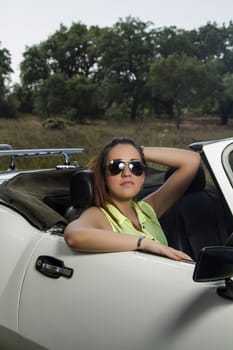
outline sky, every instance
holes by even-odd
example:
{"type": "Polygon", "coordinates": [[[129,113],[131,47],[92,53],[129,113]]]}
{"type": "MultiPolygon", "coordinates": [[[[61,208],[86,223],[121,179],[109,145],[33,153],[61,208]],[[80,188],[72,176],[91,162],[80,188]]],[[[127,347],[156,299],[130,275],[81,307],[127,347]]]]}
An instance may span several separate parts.
{"type": "Polygon", "coordinates": [[[7,48],[11,54],[12,68],[15,72],[12,76],[12,81],[19,81],[19,65],[22,60],[22,54],[26,48],[45,40],[57,30],[60,28],[60,23],[68,27],[73,23],[80,22],[88,26],[95,25],[102,27],[111,26],[117,22],[120,18],[124,19],[128,16],[135,17],[142,21],[151,21],[155,28],[167,26],[175,26],[180,29],[196,29],[210,22],[215,22],[221,27],[224,23],[228,25],[230,20],[233,20],[233,0],[36,0],[0,0],[0,48],[7,48]]]}

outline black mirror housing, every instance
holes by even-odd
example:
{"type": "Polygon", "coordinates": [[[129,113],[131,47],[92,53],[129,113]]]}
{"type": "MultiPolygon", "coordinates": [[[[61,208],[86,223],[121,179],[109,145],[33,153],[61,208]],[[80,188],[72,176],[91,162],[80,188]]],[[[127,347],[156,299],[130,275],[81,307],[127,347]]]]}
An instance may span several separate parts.
{"type": "Polygon", "coordinates": [[[197,282],[205,282],[212,281],[225,280],[225,285],[217,287],[217,294],[222,297],[228,299],[233,300],[233,280],[230,279],[233,275],[233,247],[225,246],[215,247],[206,247],[201,250],[198,258],[195,267],[193,275],[193,280],[197,282]]]}
{"type": "Polygon", "coordinates": [[[223,280],[230,279],[233,275],[233,247],[225,246],[214,246],[212,247],[206,247],[201,250],[197,260],[193,275],[193,280],[197,282],[203,282],[223,280]]]}

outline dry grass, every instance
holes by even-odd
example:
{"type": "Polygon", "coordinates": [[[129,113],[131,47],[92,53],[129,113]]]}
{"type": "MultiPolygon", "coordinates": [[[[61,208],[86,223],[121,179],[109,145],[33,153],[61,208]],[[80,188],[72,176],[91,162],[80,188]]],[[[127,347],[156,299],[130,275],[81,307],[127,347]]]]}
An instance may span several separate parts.
{"type": "MultiPolygon", "coordinates": [[[[183,121],[179,130],[176,129],[174,121],[162,120],[157,119],[151,120],[147,120],[141,123],[130,124],[125,122],[113,123],[100,121],[92,124],[87,124],[68,126],[62,130],[52,130],[44,128],[42,120],[33,116],[27,116],[14,120],[0,119],[0,143],[9,143],[15,148],[45,148],[68,147],[83,147],[86,151],[84,154],[79,156],[79,160],[82,165],[86,165],[89,160],[100,150],[105,143],[115,136],[129,136],[134,138],[141,144],[146,145],[169,146],[186,148],[189,143],[199,141],[224,138],[233,136],[233,120],[230,120],[228,127],[224,127],[220,126],[220,119],[207,117],[198,118],[186,117],[183,121]]],[[[21,161],[23,167],[37,167],[39,162],[35,159],[29,162],[21,161]]],[[[6,160],[0,159],[0,169],[7,167],[6,160]]],[[[45,160],[42,160],[41,166],[44,166],[45,160]]]]}

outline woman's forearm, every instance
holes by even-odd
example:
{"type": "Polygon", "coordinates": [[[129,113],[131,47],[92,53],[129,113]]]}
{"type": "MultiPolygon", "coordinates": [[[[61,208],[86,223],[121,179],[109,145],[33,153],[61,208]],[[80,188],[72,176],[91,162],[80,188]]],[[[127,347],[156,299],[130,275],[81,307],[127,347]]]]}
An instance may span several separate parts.
{"type": "Polygon", "coordinates": [[[178,168],[182,166],[193,164],[194,164],[197,168],[200,163],[200,158],[199,154],[189,150],[179,149],[175,148],[157,147],[145,147],[144,149],[144,153],[146,161],[151,162],[153,162],[176,168],[178,168]]]}
{"type": "MultiPolygon", "coordinates": [[[[68,245],[72,248],[76,250],[90,252],[116,252],[133,251],[137,250],[138,246],[138,241],[139,237],[127,234],[116,233],[111,231],[106,230],[89,228],[79,229],[78,231],[67,229],[65,232],[65,239],[68,245]]],[[[187,259],[191,259],[188,255],[180,251],[164,245],[147,238],[143,238],[141,245],[141,249],[151,253],[158,254],[176,260],[187,259]]]]}
{"type": "Polygon", "coordinates": [[[78,250],[93,252],[104,252],[125,251],[129,251],[137,249],[137,237],[132,235],[122,234],[116,233],[112,231],[108,230],[99,229],[93,228],[80,228],[77,230],[69,226],[65,230],[64,237],[68,245],[72,248],[78,250]]]}

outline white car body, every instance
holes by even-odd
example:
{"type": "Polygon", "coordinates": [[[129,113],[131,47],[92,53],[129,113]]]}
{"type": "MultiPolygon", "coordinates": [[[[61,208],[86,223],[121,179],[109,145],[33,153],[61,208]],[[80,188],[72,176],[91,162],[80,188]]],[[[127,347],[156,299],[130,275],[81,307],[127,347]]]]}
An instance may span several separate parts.
{"type": "MultiPolygon", "coordinates": [[[[215,290],[226,283],[220,278],[200,284],[193,281],[193,275],[196,264],[184,261],[175,261],[162,257],[136,251],[132,252],[95,254],[75,252],[66,245],[62,235],[50,230],[43,231],[28,221],[26,217],[4,202],[0,202],[1,241],[0,248],[0,349],[31,350],[47,349],[52,350],[177,350],[215,349],[232,350],[233,344],[232,328],[233,322],[233,300],[219,296],[215,290]],[[71,275],[52,278],[41,273],[36,267],[40,257],[52,257],[64,262],[64,268],[71,269],[71,275]]],[[[231,213],[233,216],[233,193],[232,184],[233,176],[226,152],[233,152],[233,138],[205,144],[201,151],[209,166],[214,174],[231,213]]],[[[16,176],[10,173],[6,171],[6,177],[16,176]]],[[[0,180],[6,179],[2,172],[0,180]]]]}

